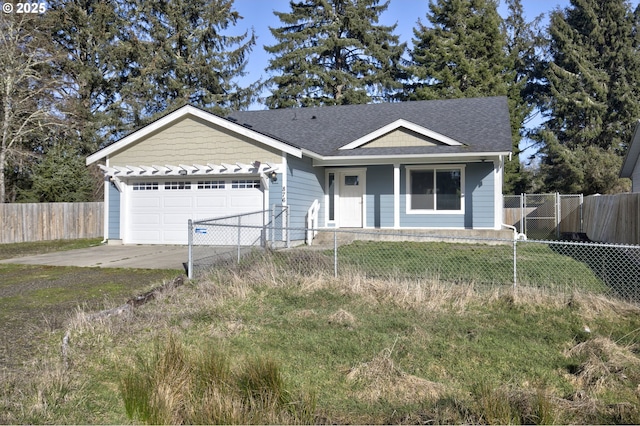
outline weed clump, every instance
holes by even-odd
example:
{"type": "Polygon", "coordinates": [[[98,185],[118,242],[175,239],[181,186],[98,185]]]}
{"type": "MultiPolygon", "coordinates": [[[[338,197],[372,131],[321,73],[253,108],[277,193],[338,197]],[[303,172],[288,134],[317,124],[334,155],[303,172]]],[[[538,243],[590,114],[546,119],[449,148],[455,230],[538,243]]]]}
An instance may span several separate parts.
{"type": "Polygon", "coordinates": [[[128,418],[151,424],[306,424],[314,423],[315,396],[306,394],[294,395],[287,389],[279,367],[275,361],[261,358],[248,361],[236,370],[232,369],[228,356],[212,348],[198,351],[188,350],[171,334],[164,344],[157,344],[152,354],[148,357],[139,356],[136,363],[120,380],[120,391],[128,418]]]}

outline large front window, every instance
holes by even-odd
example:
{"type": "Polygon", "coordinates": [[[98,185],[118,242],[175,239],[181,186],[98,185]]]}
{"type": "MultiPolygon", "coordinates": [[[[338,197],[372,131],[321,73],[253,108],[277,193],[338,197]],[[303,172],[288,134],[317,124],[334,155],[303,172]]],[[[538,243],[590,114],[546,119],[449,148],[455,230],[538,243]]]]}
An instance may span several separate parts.
{"type": "Polygon", "coordinates": [[[426,168],[408,167],[407,172],[408,189],[407,194],[407,212],[412,213],[445,212],[461,212],[463,204],[463,167],[426,168]]]}

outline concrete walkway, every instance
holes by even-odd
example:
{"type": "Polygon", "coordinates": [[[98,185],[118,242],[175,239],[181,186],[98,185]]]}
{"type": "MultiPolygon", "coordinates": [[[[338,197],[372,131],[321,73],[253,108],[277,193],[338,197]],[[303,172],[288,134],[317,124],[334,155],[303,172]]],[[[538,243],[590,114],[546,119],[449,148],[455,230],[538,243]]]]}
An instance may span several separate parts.
{"type": "Polygon", "coordinates": [[[95,267],[120,268],[163,269],[185,270],[184,264],[188,263],[188,247],[176,245],[172,246],[164,245],[101,245],[101,246],[42,254],[30,256],[0,260],[0,264],[26,264],[60,266],[95,267]]]}

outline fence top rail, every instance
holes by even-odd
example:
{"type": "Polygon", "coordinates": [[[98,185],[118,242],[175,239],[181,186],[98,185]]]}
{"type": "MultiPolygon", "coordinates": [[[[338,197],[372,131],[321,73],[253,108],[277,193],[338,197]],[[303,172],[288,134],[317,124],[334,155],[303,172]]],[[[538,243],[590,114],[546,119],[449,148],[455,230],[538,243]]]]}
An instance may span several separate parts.
{"type": "MultiPolygon", "coordinates": [[[[270,210],[260,210],[262,211],[257,211],[226,216],[224,216],[211,218],[198,220],[195,220],[192,222],[194,225],[199,224],[207,224],[210,222],[240,217],[258,214],[270,213],[270,210]]],[[[216,224],[219,226],[224,226],[221,224],[216,224]]],[[[233,226],[238,226],[236,225],[230,225],[233,226]]]]}
{"type": "Polygon", "coordinates": [[[580,246],[603,247],[613,248],[634,249],[640,249],[640,245],[624,244],[619,244],[602,242],[582,241],[574,241],[552,240],[533,240],[529,239],[527,240],[518,240],[518,243],[537,243],[551,245],[569,245],[580,246]]]}

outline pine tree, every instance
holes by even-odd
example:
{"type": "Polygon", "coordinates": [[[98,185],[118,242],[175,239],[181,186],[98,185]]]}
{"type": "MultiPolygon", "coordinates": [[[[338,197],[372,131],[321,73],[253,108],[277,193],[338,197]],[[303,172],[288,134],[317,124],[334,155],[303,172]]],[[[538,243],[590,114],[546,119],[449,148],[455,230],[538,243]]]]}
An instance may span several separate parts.
{"type": "Polygon", "coordinates": [[[134,121],[144,123],[144,119],[189,103],[216,113],[222,113],[230,109],[242,109],[248,107],[255,98],[256,84],[242,89],[235,80],[244,75],[248,55],[255,44],[255,35],[246,31],[239,35],[227,34],[242,18],[233,8],[233,0],[196,0],[152,1],[132,0],[127,8],[130,12],[130,21],[135,24],[133,32],[139,41],[138,57],[133,60],[139,66],[123,93],[134,121]]]}
{"type": "Polygon", "coordinates": [[[640,116],[640,61],[633,16],[629,4],[623,0],[572,0],[570,7],[551,12],[549,28],[549,60],[545,65],[544,81],[546,90],[540,100],[546,120],[535,135],[543,143],[541,168],[547,190],[564,192],[603,193],[620,190],[623,186],[618,176],[626,146],[631,139],[634,124],[640,116]]]}
{"type": "Polygon", "coordinates": [[[379,17],[388,7],[388,1],[381,4],[379,0],[304,0],[298,2],[290,1],[291,12],[274,12],[283,24],[280,28],[269,28],[278,43],[272,46],[265,46],[265,50],[272,55],[267,70],[276,73],[266,83],[274,88],[271,95],[267,97],[266,103],[269,108],[328,105],[359,104],[391,99],[395,89],[400,87],[397,76],[402,70],[400,59],[406,47],[393,32],[397,26],[378,25],[379,17]]]}
{"type": "Polygon", "coordinates": [[[50,27],[50,33],[56,48],[64,54],[55,64],[59,76],[65,83],[60,92],[59,110],[64,114],[67,132],[65,138],[74,140],[80,150],[86,154],[93,152],[106,143],[120,136],[129,129],[122,125],[120,104],[121,100],[120,92],[126,73],[128,52],[133,50],[127,36],[128,21],[122,14],[117,2],[110,0],[50,0],[45,16],[50,27]]]}
{"type": "Polygon", "coordinates": [[[414,31],[414,48],[410,53],[412,66],[410,68],[412,78],[407,87],[408,99],[445,99],[469,97],[507,95],[507,81],[510,77],[504,75],[512,70],[508,70],[508,59],[505,53],[505,37],[501,30],[502,21],[497,11],[497,2],[493,0],[438,0],[429,3],[430,12],[426,15],[432,27],[425,25],[419,20],[414,31]]]}
{"type": "Polygon", "coordinates": [[[503,191],[507,193],[520,193],[527,189],[527,175],[523,173],[519,155],[524,123],[533,110],[534,104],[528,95],[529,79],[533,72],[537,41],[535,34],[535,23],[524,22],[521,0],[508,0],[509,15],[505,21],[497,13],[497,2],[493,0],[440,0],[430,3],[430,11],[427,16],[430,26],[425,25],[419,20],[414,32],[414,47],[411,53],[410,76],[405,87],[405,98],[413,100],[434,99],[445,99],[488,96],[508,96],[511,122],[514,155],[505,164],[505,181],[503,191]]]}
{"type": "Polygon", "coordinates": [[[536,88],[534,77],[538,72],[538,51],[542,44],[539,27],[541,17],[537,17],[533,22],[525,22],[523,8],[520,0],[506,0],[509,13],[503,22],[502,30],[506,38],[506,49],[508,65],[505,77],[507,77],[509,106],[511,121],[513,145],[513,158],[505,163],[505,179],[503,191],[506,194],[520,194],[530,190],[531,184],[530,173],[523,167],[520,146],[523,139],[528,136],[525,124],[532,115],[536,107],[536,101],[534,95],[536,88]]]}
{"type": "Polygon", "coordinates": [[[18,200],[22,202],[80,202],[93,201],[94,183],[89,170],[85,165],[84,156],[76,144],[65,142],[63,138],[47,148],[40,160],[33,167],[30,187],[19,192],[18,200]]]}

